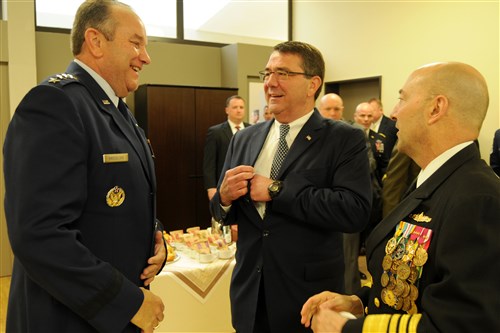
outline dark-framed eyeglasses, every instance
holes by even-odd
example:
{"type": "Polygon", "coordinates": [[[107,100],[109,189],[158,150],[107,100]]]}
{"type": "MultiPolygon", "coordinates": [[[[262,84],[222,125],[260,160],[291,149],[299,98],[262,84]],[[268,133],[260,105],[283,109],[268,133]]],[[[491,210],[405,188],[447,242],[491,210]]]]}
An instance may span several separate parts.
{"type": "Polygon", "coordinates": [[[276,74],[278,81],[284,81],[288,80],[289,76],[302,75],[306,76],[307,77],[312,77],[315,75],[303,72],[296,72],[283,70],[279,70],[273,71],[264,70],[259,72],[260,80],[267,82],[272,74],[276,74]]]}

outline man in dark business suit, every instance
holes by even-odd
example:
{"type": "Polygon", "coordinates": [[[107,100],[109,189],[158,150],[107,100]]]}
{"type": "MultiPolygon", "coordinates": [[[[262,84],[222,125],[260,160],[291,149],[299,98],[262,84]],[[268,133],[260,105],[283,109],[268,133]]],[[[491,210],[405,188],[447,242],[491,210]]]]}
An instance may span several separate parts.
{"type": "Polygon", "coordinates": [[[328,292],[313,296],[304,306],[302,321],[308,326],[312,315],[312,328],[319,332],[498,332],[500,325],[500,285],[498,281],[498,268],[500,264],[500,225],[497,220],[500,215],[500,181],[480,156],[478,147],[472,142],[477,138],[488,108],[488,90],[483,76],[471,66],[461,63],[436,63],[421,67],[412,73],[400,91],[400,100],[392,114],[398,128],[398,149],[413,159],[422,169],[415,183],[415,188],[401,202],[373,231],[367,242],[368,267],[373,277],[373,286],[351,296],[328,292]],[[336,311],[350,311],[359,319],[347,320],[336,311]]]}
{"type": "Polygon", "coordinates": [[[219,183],[217,191],[210,203],[213,217],[227,224],[238,223],[236,263],[233,273],[230,292],[233,325],[237,332],[308,332],[300,323],[299,309],[310,293],[328,286],[336,290],[344,290],[344,268],[342,244],[342,232],[361,232],[368,220],[371,201],[369,168],[363,132],[345,123],[323,118],[313,106],[320,92],[324,75],[324,63],[321,53],[309,44],[291,41],[276,45],[265,68],[260,74],[263,80],[266,99],[275,120],[253,125],[233,137],[228,150],[223,171],[224,177],[219,183]],[[277,160],[283,160],[280,168],[277,160]]]}
{"type": "Polygon", "coordinates": [[[244,122],[245,114],[245,102],[243,98],[236,95],[229,97],[226,101],[225,111],[227,115],[227,121],[213,126],[208,129],[204,149],[203,169],[204,185],[208,195],[209,200],[213,197],[223,166],[229,143],[232,137],[236,132],[249,126],[249,123],[244,122]]]}
{"type": "Polygon", "coordinates": [[[397,140],[397,134],[398,130],[395,125],[395,121],[384,115],[382,102],[378,98],[373,98],[368,101],[374,110],[373,115],[374,113],[371,126],[371,130],[377,133],[384,138],[383,142],[383,146],[378,148],[379,151],[381,151],[382,157],[384,164],[383,168],[379,172],[379,176],[380,180],[382,180],[387,168],[392,152],[397,140]]]}
{"type": "Polygon", "coordinates": [[[77,11],[71,37],[75,61],[70,64],[66,73],[55,75],[31,90],[20,103],[9,126],[4,145],[5,208],[9,237],[15,258],[11,283],[6,328],[6,332],[151,332],[163,319],[164,306],[161,299],[149,291],[148,287],[165,262],[166,252],[159,223],[155,215],[156,185],[152,153],[143,132],[121,99],[138,87],[138,72],[151,61],[146,50],[147,38],[143,23],[130,7],[119,2],[95,0],[84,2],[77,11]]]}

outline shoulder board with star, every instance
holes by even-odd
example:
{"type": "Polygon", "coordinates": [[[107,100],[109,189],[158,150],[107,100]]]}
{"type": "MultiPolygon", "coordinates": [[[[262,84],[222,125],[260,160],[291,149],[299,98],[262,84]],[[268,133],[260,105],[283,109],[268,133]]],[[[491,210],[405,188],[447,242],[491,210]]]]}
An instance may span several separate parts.
{"type": "Polygon", "coordinates": [[[74,82],[78,82],[78,78],[74,75],[65,73],[60,73],[62,74],[57,74],[50,77],[47,81],[50,84],[58,84],[63,85],[74,82]]]}

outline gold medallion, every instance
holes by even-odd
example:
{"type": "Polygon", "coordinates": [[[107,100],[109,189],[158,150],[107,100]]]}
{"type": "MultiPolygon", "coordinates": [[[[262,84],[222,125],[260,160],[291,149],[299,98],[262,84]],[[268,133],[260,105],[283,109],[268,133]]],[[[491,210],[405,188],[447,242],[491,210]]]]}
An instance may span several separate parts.
{"type": "Polygon", "coordinates": [[[409,277],[411,273],[411,269],[410,268],[406,263],[403,263],[398,266],[397,271],[398,279],[405,280],[409,277]]]}
{"type": "Polygon", "coordinates": [[[391,290],[383,289],[386,290],[385,297],[385,303],[390,306],[393,307],[396,303],[396,297],[392,291],[391,290]]]}
{"type": "Polygon", "coordinates": [[[404,282],[402,281],[403,280],[397,279],[395,288],[394,289],[393,293],[397,296],[401,296],[403,294],[404,290],[404,282]]]}
{"type": "Polygon", "coordinates": [[[415,303],[416,302],[411,301],[410,309],[408,310],[407,311],[408,314],[416,314],[418,311],[418,309],[415,303]]]}
{"type": "Polygon", "coordinates": [[[419,274],[418,270],[414,267],[412,266],[410,270],[410,276],[406,279],[411,283],[415,283],[417,280],[419,276],[419,274]]]}
{"type": "Polygon", "coordinates": [[[411,284],[410,287],[410,292],[409,297],[412,301],[416,301],[418,297],[419,294],[418,289],[415,285],[411,284]]]}
{"type": "Polygon", "coordinates": [[[389,274],[388,276],[387,272],[383,272],[382,276],[381,277],[381,283],[382,287],[386,287],[388,285],[389,281],[389,274]]]}
{"type": "Polygon", "coordinates": [[[409,284],[405,281],[404,282],[404,290],[402,296],[402,297],[406,298],[409,297],[410,291],[411,289],[409,284]]]}
{"type": "Polygon", "coordinates": [[[397,310],[401,310],[401,309],[403,305],[403,298],[400,297],[399,296],[395,305],[395,309],[397,310]]]}
{"type": "Polygon", "coordinates": [[[417,250],[413,259],[413,264],[415,264],[417,266],[423,266],[426,262],[428,258],[428,256],[427,252],[423,247],[419,247],[417,250]]]}
{"type": "Polygon", "coordinates": [[[399,266],[400,266],[402,262],[399,260],[395,260],[392,262],[391,273],[396,274],[397,274],[397,270],[399,266]]]}
{"type": "Polygon", "coordinates": [[[398,242],[397,241],[395,237],[392,237],[387,243],[385,249],[385,253],[389,255],[390,254],[393,252],[396,247],[398,242]]]}
{"type": "Polygon", "coordinates": [[[391,290],[395,290],[394,289],[396,285],[396,279],[393,274],[392,276],[391,274],[387,288],[387,289],[391,290]]]}
{"type": "Polygon", "coordinates": [[[407,313],[410,309],[412,305],[412,301],[408,298],[404,299],[402,308],[404,312],[405,310],[407,313]]]}
{"type": "Polygon", "coordinates": [[[120,187],[116,186],[111,189],[108,192],[106,196],[106,202],[109,207],[117,207],[121,205],[124,201],[125,197],[125,193],[123,189],[120,187]]]}
{"type": "Polygon", "coordinates": [[[385,255],[383,259],[382,266],[385,271],[389,270],[391,268],[392,264],[392,259],[390,255],[385,255]]]}

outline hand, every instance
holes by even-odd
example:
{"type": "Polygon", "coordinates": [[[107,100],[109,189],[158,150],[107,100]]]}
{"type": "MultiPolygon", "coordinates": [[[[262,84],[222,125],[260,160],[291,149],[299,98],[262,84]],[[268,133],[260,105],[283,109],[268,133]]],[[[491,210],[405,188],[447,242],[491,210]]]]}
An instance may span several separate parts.
{"type": "Polygon", "coordinates": [[[248,181],[254,177],[254,167],[242,165],[226,171],[224,178],[220,187],[220,203],[225,206],[231,205],[233,201],[248,193],[248,181]]]}
{"type": "Polygon", "coordinates": [[[166,250],[164,241],[163,236],[161,231],[155,231],[155,243],[154,256],[148,259],[148,265],[143,271],[140,277],[144,282],[144,286],[148,286],[154,279],[162,267],[164,262],[165,262],[167,250],[166,250]]]}
{"type": "Polygon", "coordinates": [[[160,323],[164,318],[164,313],[165,308],[161,298],[160,298],[148,290],[140,288],[144,295],[144,299],[142,304],[138,311],[131,320],[131,322],[138,327],[145,333],[153,333],[154,330],[160,323]]]}
{"type": "Polygon", "coordinates": [[[309,298],[303,306],[301,310],[301,322],[305,327],[309,327],[311,324],[311,318],[315,315],[318,310],[318,307],[323,303],[329,300],[334,298],[338,294],[327,291],[323,292],[315,295],[309,298]]]}
{"type": "Polygon", "coordinates": [[[213,197],[215,194],[217,189],[215,188],[211,188],[207,189],[208,200],[210,201],[213,197]]]}
{"type": "Polygon", "coordinates": [[[268,189],[269,185],[274,181],[272,179],[262,176],[256,173],[252,179],[251,178],[250,185],[250,196],[253,201],[260,202],[266,202],[271,200],[268,189]]]}
{"type": "Polygon", "coordinates": [[[309,298],[303,306],[301,312],[301,323],[308,327],[310,326],[312,317],[317,313],[320,307],[327,309],[333,310],[338,312],[343,311],[349,312],[356,316],[361,316],[363,313],[363,305],[360,299],[354,295],[343,295],[336,293],[325,291],[309,298]]]}
{"type": "Polygon", "coordinates": [[[345,324],[349,319],[342,316],[337,312],[327,307],[325,302],[319,306],[319,307],[313,318],[311,327],[314,333],[326,332],[331,333],[340,333],[345,324]]]}

